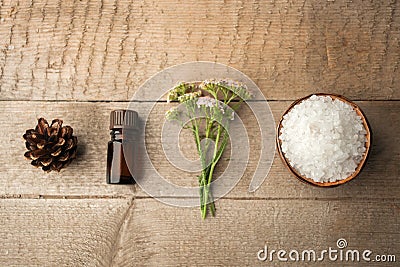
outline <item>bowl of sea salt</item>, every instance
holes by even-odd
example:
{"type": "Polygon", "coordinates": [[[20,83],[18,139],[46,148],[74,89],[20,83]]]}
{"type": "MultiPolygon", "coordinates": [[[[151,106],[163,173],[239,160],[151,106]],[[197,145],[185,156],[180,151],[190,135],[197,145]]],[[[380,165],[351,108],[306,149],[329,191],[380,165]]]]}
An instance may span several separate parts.
{"type": "Polygon", "coordinates": [[[340,185],[353,179],[359,174],[365,164],[370,150],[371,140],[370,127],[364,114],[356,104],[342,96],[331,94],[317,93],[300,99],[291,104],[282,117],[278,125],[277,145],[280,156],[287,168],[300,180],[318,186],[327,187],[340,185]]]}

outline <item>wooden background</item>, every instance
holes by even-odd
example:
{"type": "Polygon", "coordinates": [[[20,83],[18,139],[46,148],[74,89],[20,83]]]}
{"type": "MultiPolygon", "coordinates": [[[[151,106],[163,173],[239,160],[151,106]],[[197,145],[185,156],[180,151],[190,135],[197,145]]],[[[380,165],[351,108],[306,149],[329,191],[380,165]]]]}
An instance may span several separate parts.
{"type": "MultiPolygon", "coordinates": [[[[352,249],[370,249],[379,254],[395,254],[400,262],[400,197],[399,193],[400,129],[400,1],[288,0],[255,1],[99,0],[0,0],[0,177],[0,266],[266,266],[272,263],[257,261],[257,252],[267,244],[272,249],[323,249],[336,246],[337,238],[345,238],[352,249]],[[342,94],[358,103],[369,119],[374,136],[371,156],[362,174],[353,181],[337,188],[322,189],[303,184],[292,177],[277,157],[265,182],[256,193],[247,193],[247,187],[255,168],[258,141],[256,132],[251,144],[253,149],[249,166],[237,187],[217,204],[217,217],[201,221],[199,209],[169,207],[151,198],[134,186],[109,186],[105,182],[106,144],[108,140],[108,115],[113,108],[124,108],[141,83],[159,70],[180,63],[197,60],[221,62],[241,70],[257,83],[269,101],[276,121],[294,99],[319,91],[342,94]],[[74,128],[80,143],[78,159],[61,173],[45,174],[29,165],[23,158],[24,146],[22,135],[26,129],[34,126],[37,118],[43,116],[50,119],[59,117],[74,128]]],[[[192,181],[192,174],[184,173],[177,177],[173,168],[158,154],[159,136],[150,133],[146,138],[153,156],[163,173],[181,181],[192,181]]],[[[154,112],[148,126],[156,132],[163,119],[163,112],[154,112]]],[[[394,263],[369,263],[378,266],[394,266],[394,263]]],[[[160,110],[165,110],[165,103],[159,103],[160,110]]],[[[327,261],[315,266],[335,264],[327,261]]]]}

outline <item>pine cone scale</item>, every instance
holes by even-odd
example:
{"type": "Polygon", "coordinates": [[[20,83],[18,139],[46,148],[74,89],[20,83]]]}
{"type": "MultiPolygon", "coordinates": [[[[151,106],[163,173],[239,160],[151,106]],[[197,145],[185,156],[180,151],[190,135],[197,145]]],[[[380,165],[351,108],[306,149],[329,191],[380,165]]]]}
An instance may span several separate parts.
{"type": "Polygon", "coordinates": [[[75,137],[76,138],[69,139],[67,142],[67,148],[68,150],[74,147],[77,143],[77,138],[75,137]]]}
{"type": "Polygon", "coordinates": [[[48,128],[48,124],[46,120],[44,118],[40,118],[38,121],[38,125],[36,126],[35,131],[42,135],[46,134],[45,133],[47,128],[48,128]]]}
{"type": "Polygon", "coordinates": [[[44,159],[40,161],[43,166],[48,166],[52,163],[53,159],[51,158],[47,158],[49,159],[44,159]]]}
{"type": "Polygon", "coordinates": [[[59,146],[63,146],[65,143],[65,139],[62,137],[60,137],[58,141],[58,143],[56,143],[53,147],[59,146]]]}
{"type": "Polygon", "coordinates": [[[59,148],[55,151],[50,154],[51,156],[56,157],[60,155],[62,151],[62,148],[61,147],[59,148]]]}
{"type": "Polygon", "coordinates": [[[70,158],[70,154],[65,154],[65,155],[58,158],[58,162],[59,161],[63,162],[66,161],[70,158]]]}
{"type": "Polygon", "coordinates": [[[69,126],[65,126],[65,128],[64,126],[60,132],[61,136],[62,137],[68,139],[72,137],[73,131],[73,129],[69,126]]]}
{"type": "Polygon", "coordinates": [[[38,159],[41,157],[45,156],[47,153],[47,151],[42,149],[37,149],[31,152],[31,157],[33,160],[38,159]]]}

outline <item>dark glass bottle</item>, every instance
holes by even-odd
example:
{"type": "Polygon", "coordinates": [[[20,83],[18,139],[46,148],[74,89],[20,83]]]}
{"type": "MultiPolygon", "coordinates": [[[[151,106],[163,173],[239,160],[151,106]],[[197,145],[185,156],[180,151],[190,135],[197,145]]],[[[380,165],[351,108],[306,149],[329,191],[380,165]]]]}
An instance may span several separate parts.
{"type": "Polygon", "coordinates": [[[131,184],[135,183],[134,177],[135,177],[134,173],[136,161],[135,157],[136,151],[136,139],[138,127],[138,113],[132,110],[115,110],[111,112],[110,121],[111,139],[108,143],[107,162],[107,184],[131,184]]]}

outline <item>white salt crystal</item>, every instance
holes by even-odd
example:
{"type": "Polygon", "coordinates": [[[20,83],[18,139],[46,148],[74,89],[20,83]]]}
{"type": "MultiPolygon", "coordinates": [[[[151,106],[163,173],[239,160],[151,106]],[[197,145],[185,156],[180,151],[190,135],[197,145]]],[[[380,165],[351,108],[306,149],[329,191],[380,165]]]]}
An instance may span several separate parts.
{"type": "Polygon", "coordinates": [[[320,96],[314,95],[309,98],[294,106],[283,118],[281,131],[279,135],[282,151],[292,167],[296,169],[301,175],[312,179],[317,182],[332,182],[344,179],[350,176],[354,172],[362,158],[363,153],[365,153],[366,131],[361,119],[355,111],[352,106],[338,99],[333,100],[330,96],[320,96]]]}

